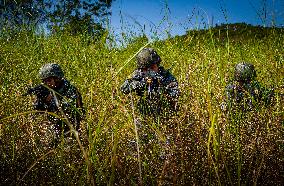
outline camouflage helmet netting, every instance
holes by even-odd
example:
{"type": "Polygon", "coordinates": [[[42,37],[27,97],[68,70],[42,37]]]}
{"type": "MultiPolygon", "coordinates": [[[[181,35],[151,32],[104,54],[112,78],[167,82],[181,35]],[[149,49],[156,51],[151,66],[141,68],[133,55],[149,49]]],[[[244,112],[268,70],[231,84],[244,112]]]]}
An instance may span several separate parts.
{"type": "Polygon", "coordinates": [[[158,66],[161,61],[161,60],[160,56],[157,53],[153,48],[145,48],[136,56],[137,62],[137,67],[140,68],[144,68],[148,67],[153,64],[158,64],[158,66]]]}
{"type": "Polygon", "coordinates": [[[64,76],[64,74],[61,68],[58,64],[52,63],[48,64],[46,64],[41,67],[39,73],[40,80],[41,79],[45,79],[49,77],[54,77],[63,78],[64,76]]]}
{"type": "Polygon", "coordinates": [[[242,63],[238,63],[235,67],[235,72],[234,77],[236,81],[248,81],[253,80],[256,76],[256,72],[254,68],[254,65],[246,62],[240,62],[242,63]]]}

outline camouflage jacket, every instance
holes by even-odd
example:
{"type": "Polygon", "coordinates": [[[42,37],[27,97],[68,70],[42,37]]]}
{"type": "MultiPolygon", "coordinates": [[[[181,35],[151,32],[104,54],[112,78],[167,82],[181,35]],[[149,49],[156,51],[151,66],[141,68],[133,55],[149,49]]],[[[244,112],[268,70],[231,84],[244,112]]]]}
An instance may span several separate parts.
{"type": "Polygon", "coordinates": [[[270,105],[274,94],[273,90],[267,89],[265,87],[261,86],[259,82],[255,81],[254,81],[241,85],[236,81],[231,82],[226,88],[226,109],[235,109],[243,111],[249,111],[256,108],[261,105],[267,106],[270,105]]]}
{"type": "MultiPolygon", "coordinates": [[[[41,97],[37,97],[37,99],[35,103],[34,104],[34,109],[39,110],[44,110],[49,112],[53,112],[57,114],[62,117],[61,111],[64,111],[63,112],[70,122],[71,123],[78,129],[80,121],[81,121],[84,115],[84,111],[83,106],[81,94],[78,92],[77,88],[70,84],[70,82],[64,79],[63,80],[62,86],[59,87],[53,90],[55,91],[49,93],[53,95],[50,103],[46,103],[41,97]]],[[[53,123],[57,123],[61,120],[53,116],[49,116],[49,118],[53,123]]]]}
{"type": "Polygon", "coordinates": [[[141,97],[137,105],[139,110],[141,114],[146,115],[160,115],[166,112],[171,113],[176,111],[177,102],[180,92],[178,87],[178,83],[174,76],[167,70],[166,71],[163,67],[159,67],[159,72],[150,71],[144,72],[140,69],[135,70],[130,78],[125,81],[122,85],[120,90],[125,94],[129,94],[130,92],[134,92],[141,97]]]}

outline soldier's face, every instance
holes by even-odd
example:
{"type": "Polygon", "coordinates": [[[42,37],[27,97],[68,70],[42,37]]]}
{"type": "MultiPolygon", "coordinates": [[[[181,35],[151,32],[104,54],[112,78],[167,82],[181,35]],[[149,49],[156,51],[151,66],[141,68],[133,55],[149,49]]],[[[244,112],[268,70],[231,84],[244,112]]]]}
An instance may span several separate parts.
{"type": "Polygon", "coordinates": [[[56,81],[54,77],[49,77],[45,79],[44,78],[43,83],[46,85],[50,88],[55,88],[56,86],[56,81]]]}
{"type": "Polygon", "coordinates": [[[159,72],[159,68],[157,64],[153,64],[148,68],[143,69],[144,73],[145,72],[149,70],[157,72],[159,72]]]}

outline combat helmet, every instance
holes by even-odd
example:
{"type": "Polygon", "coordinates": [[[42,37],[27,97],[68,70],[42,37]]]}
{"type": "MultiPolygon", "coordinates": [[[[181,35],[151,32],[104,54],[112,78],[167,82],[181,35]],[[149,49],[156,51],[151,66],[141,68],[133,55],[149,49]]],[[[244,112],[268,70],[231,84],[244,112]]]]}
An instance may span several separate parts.
{"type": "Polygon", "coordinates": [[[161,61],[161,59],[159,55],[157,53],[153,48],[145,48],[136,56],[137,62],[137,67],[140,68],[146,68],[153,64],[155,64],[159,65],[161,61]]]}
{"type": "Polygon", "coordinates": [[[55,77],[60,78],[60,79],[64,77],[64,74],[61,68],[58,64],[53,63],[49,63],[44,65],[40,68],[39,72],[39,76],[41,80],[45,79],[49,77],[55,77]]]}
{"type": "Polygon", "coordinates": [[[236,81],[240,81],[244,82],[253,80],[256,76],[256,72],[253,64],[252,64],[245,62],[242,62],[238,63],[235,67],[235,71],[234,78],[236,81]]]}

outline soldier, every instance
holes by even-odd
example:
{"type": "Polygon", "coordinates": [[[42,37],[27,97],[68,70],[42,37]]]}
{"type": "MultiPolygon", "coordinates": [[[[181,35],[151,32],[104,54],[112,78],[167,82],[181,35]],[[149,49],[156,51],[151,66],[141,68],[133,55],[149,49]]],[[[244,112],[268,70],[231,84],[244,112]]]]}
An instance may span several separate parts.
{"type": "Polygon", "coordinates": [[[177,108],[177,100],[179,96],[179,92],[178,83],[174,76],[167,70],[164,69],[164,67],[160,66],[161,58],[154,49],[150,48],[145,48],[136,56],[137,62],[137,68],[129,79],[126,80],[121,87],[121,91],[125,94],[130,94],[128,93],[134,92],[141,97],[137,105],[140,112],[143,116],[150,115],[155,116],[166,115],[171,114],[175,112],[177,108]]]}
{"type": "Polygon", "coordinates": [[[50,122],[54,124],[55,131],[57,139],[62,133],[66,134],[70,132],[69,127],[66,122],[68,122],[78,131],[80,126],[80,122],[83,118],[84,112],[81,94],[78,92],[77,88],[72,85],[64,78],[64,74],[61,68],[58,64],[44,64],[39,71],[39,76],[43,83],[33,89],[30,89],[27,94],[36,94],[37,97],[33,106],[35,110],[51,112],[56,114],[61,117],[59,118],[49,114],[48,117],[50,122]]]}
{"type": "MultiPolygon", "coordinates": [[[[136,57],[137,68],[129,79],[125,80],[121,87],[121,91],[125,94],[134,93],[140,97],[137,106],[142,118],[136,118],[135,122],[138,130],[138,134],[141,141],[142,149],[148,150],[154,148],[161,148],[160,157],[162,160],[170,155],[170,150],[171,145],[174,140],[175,131],[175,124],[172,122],[170,117],[176,114],[177,110],[177,103],[180,92],[178,87],[178,83],[174,76],[170,72],[160,65],[161,59],[155,50],[151,48],[144,48],[136,57]],[[152,119],[159,126],[157,126],[165,136],[163,140],[153,131],[148,128],[152,119]]],[[[136,140],[128,142],[132,148],[137,142],[136,140]]]]}
{"type": "Polygon", "coordinates": [[[256,72],[253,65],[249,63],[245,62],[240,62],[235,67],[234,78],[232,82],[226,87],[226,102],[222,106],[224,110],[228,110],[234,109],[244,111],[250,111],[263,103],[267,107],[271,102],[274,94],[273,90],[267,89],[260,85],[260,83],[256,81],[256,72]]]}

